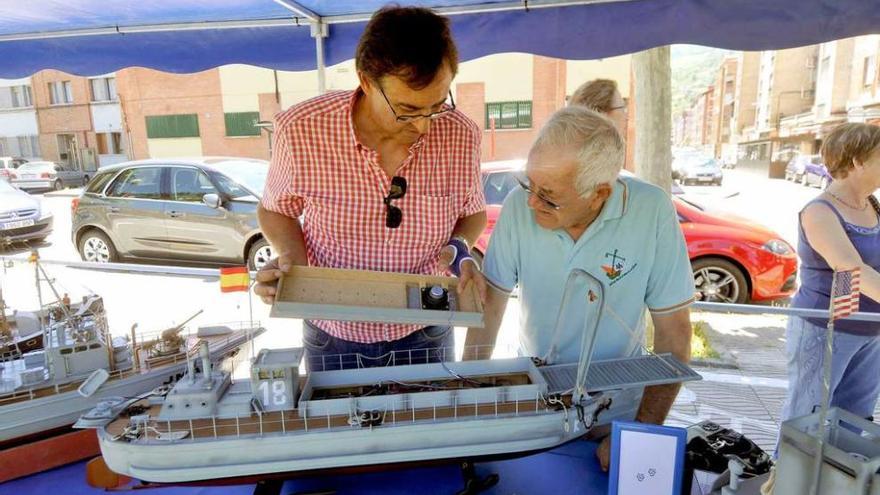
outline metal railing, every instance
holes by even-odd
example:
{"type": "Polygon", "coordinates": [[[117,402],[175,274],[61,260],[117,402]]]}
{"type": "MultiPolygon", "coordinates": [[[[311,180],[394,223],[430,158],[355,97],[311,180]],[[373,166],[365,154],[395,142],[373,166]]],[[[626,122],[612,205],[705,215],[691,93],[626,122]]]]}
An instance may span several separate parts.
{"type": "MultiPolygon", "coordinates": [[[[78,269],[123,273],[142,273],[209,278],[219,278],[219,269],[207,268],[196,268],[172,266],[119,263],[93,263],[52,260],[41,260],[42,265],[52,265],[78,269]]],[[[793,308],[777,306],[735,304],[704,302],[695,302],[691,308],[695,309],[713,312],[750,314],[769,314],[790,315],[818,318],[827,318],[827,311],[793,308]]],[[[857,313],[842,319],[862,321],[880,321],[880,314],[874,313],[857,313]]],[[[27,263],[27,259],[23,257],[0,257],[0,261],[19,263],[27,263]]],[[[255,272],[251,272],[252,278],[255,272]]]]}
{"type": "MultiPolygon", "coordinates": [[[[795,316],[809,318],[827,319],[829,315],[827,310],[797,308],[776,306],[738,304],[705,302],[694,302],[691,309],[720,313],[745,314],[767,314],[787,316],[795,316]]],[[[880,313],[859,312],[839,319],[844,320],[863,321],[880,322],[880,313]]]]}

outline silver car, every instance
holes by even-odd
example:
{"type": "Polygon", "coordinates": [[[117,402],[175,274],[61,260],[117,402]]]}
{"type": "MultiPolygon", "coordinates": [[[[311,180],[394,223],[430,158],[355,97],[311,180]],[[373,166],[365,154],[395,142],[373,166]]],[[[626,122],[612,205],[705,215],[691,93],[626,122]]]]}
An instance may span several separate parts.
{"type": "Polygon", "coordinates": [[[0,180],[0,249],[14,243],[34,240],[41,241],[52,233],[53,221],[52,215],[42,210],[39,200],[12,186],[4,180],[0,180]]]}
{"type": "Polygon", "coordinates": [[[88,183],[90,177],[88,173],[47,161],[33,161],[21,165],[16,169],[11,181],[16,186],[23,190],[59,190],[69,187],[79,187],[88,183]]]}
{"type": "Polygon", "coordinates": [[[175,260],[187,263],[222,264],[247,264],[252,269],[260,269],[271,257],[269,245],[259,230],[256,213],[268,171],[268,161],[242,158],[206,158],[187,159],[156,159],[128,162],[102,168],[73,203],[72,239],[84,261],[109,262],[125,259],[175,260]]]}
{"type": "Polygon", "coordinates": [[[23,158],[6,156],[7,157],[0,157],[0,180],[10,181],[15,174],[16,169],[29,161],[23,158]]]}

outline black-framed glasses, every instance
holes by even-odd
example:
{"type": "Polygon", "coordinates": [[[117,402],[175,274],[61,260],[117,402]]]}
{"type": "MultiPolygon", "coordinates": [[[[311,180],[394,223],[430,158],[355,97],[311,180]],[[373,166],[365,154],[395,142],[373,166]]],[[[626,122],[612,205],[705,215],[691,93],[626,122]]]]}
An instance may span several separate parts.
{"type": "Polygon", "coordinates": [[[377,84],[381,93],[393,114],[397,122],[401,123],[405,123],[424,118],[431,119],[435,119],[455,109],[456,107],[451,91],[449,93],[449,97],[450,103],[443,108],[435,112],[428,114],[397,114],[392,104],[381,86],[377,84]]]}
{"type": "Polygon", "coordinates": [[[546,198],[542,195],[534,190],[519,177],[514,176],[515,179],[520,187],[524,189],[528,194],[533,195],[550,208],[554,210],[558,210],[562,208],[562,206],[546,198]]]}
{"type": "Polygon", "coordinates": [[[386,228],[395,229],[399,227],[402,221],[402,210],[398,207],[391,204],[391,201],[402,198],[406,194],[407,188],[407,182],[405,178],[400,176],[394,176],[391,181],[391,185],[388,194],[383,201],[386,207],[386,228]]]}

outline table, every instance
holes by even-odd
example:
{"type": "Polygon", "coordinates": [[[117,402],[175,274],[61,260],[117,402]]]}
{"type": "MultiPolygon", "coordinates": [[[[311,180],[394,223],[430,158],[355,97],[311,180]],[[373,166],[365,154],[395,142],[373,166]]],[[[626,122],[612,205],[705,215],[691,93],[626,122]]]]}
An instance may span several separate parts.
{"type": "MultiPolygon", "coordinates": [[[[500,476],[499,484],[483,493],[490,495],[525,494],[579,495],[607,493],[608,477],[600,468],[594,454],[597,444],[593,442],[577,440],[549,451],[517,459],[479,463],[475,467],[478,475],[483,476],[494,472],[500,476]]],[[[463,488],[461,469],[456,463],[442,466],[413,468],[362,474],[303,478],[285,482],[280,494],[287,495],[330,492],[340,495],[403,494],[434,495],[452,495],[463,488]]],[[[40,474],[0,484],[0,495],[37,494],[107,494],[105,491],[89,487],[85,481],[85,462],[73,464],[40,474]]],[[[255,490],[254,484],[219,487],[179,487],[137,490],[136,494],[153,495],[251,495],[255,490]]]]}

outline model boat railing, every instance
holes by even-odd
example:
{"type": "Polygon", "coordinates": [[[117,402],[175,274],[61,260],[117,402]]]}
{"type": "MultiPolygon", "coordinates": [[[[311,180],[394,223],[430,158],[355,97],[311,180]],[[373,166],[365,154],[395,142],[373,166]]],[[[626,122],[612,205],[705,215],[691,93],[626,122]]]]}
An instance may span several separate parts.
{"type": "MultiPolygon", "coordinates": [[[[432,407],[426,407],[423,400],[419,401],[419,407],[413,407],[416,401],[389,399],[389,407],[383,410],[356,411],[348,416],[326,414],[315,416],[300,415],[298,409],[266,412],[253,412],[248,416],[220,417],[215,416],[193,419],[163,420],[146,416],[130,418],[129,432],[134,427],[139,434],[138,440],[145,442],[165,442],[171,439],[180,440],[180,433],[186,433],[187,440],[212,439],[233,436],[237,438],[244,435],[289,434],[345,428],[370,428],[381,425],[405,425],[428,421],[457,421],[483,417],[515,417],[562,411],[564,402],[557,398],[537,394],[528,397],[512,396],[503,401],[479,402],[460,403],[453,398],[452,406],[434,403],[432,407]]],[[[571,422],[577,417],[572,411],[571,422]]],[[[496,396],[503,395],[500,389],[496,396]]]]}
{"type": "MultiPolygon", "coordinates": [[[[51,383],[39,383],[25,389],[20,389],[4,394],[0,394],[0,406],[12,403],[75,391],[89,375],[71,377],[69,381],[51,383]]],[[[123,379],[136,374],[160,367],[181,363],[187,361],[186,353],[182,352],[149,360],[146,366],[142,363],[139,369],[134,369],[130,365],[123,368],[110,371],[107,381],[123,379]]],[[[241,334],[235,331],[249,328],[260,328],[259,323],[255,321],[252,327],[250,322],[238,322],[224,323],[210,326],[224,326],[234,331],[219,341],[216,337],[211,337],[211,343],[213,347],[226,347],[241,339],[241,334]]],[[[190,360],[198,354],[197,340],[195,345],[189,348],[190,360]]]]}
{"type": "MultiPolygon", "coordinates": [[[[306,355],[304,360],[309,371],[326,371],[344,369],[357,369],[381,366],[395,366],[409,364],[424,364],[430,362],[452,362],[456,360],[456,354],[454,346],[404,350],[400,351],[391,351],[381,356],[371,357],[356,353],[313,356],[306,355]]],[[[477,359],[490,359],[495,345],[469,345],[464,348],[461,357],[462,361],[477,359]]]]}

